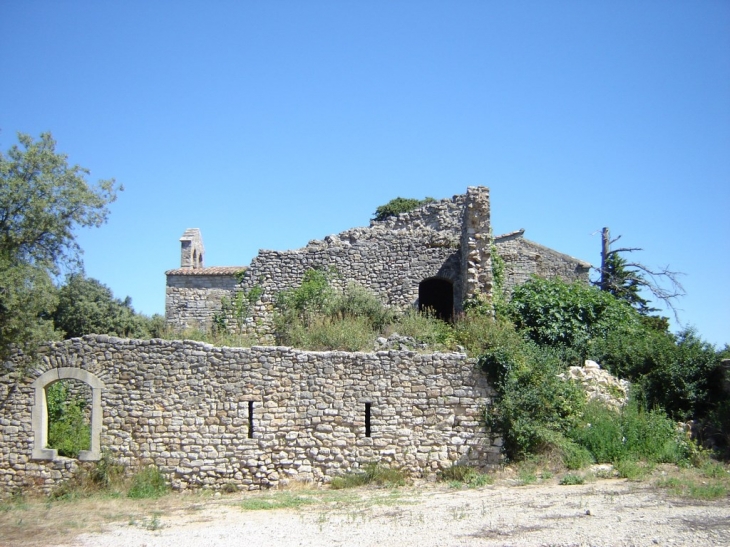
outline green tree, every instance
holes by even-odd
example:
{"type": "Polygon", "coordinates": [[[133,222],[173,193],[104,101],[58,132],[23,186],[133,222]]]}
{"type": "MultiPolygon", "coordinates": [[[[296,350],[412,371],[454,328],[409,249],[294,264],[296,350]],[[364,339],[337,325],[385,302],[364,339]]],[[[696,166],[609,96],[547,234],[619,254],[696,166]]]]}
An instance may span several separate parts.
{"type": "MultiPolygon", "coordinates": [[[[598,271],[600,276],[598,280],[592,283],[601,289],[627,302],[641,314],[645,316],[658,309],[649,307],[649,301],[641,296],[641,290],[647,291],[674,311],[676,317],[676,311],[674,304],[675,299],[685,294],[683,288],[678,279],[681,273],[673,271],[666,267],[657,269],[648,267],[640,262],[629,262],[621,254],[643,250],[635,247],[612,248],[613,244],[619,240],[621,236],[611,240],[609,228],[603,227],[602,234],[601,267],[598,271]]],[[[668,326],[668,320],[658,317],[648,322],[658,329],[663,325],[668,326]]]]}
{"type": "Polygon", "coordinates": [[[82,273],[75,273],[67,276],[66,283],[58,290],[58,304],[53,316],[55,328],[64,332],[66,338],[78,337],[87,334],[107,334],[123,337],[142,338],[159,335],[157,320],[134,312],[129,296],[123,300],[115,298],[111,290],[96,279],[88,278],[82,273]]]}
{"type": "Polygon", "coordinates": [[[80,227],[97,227],[105,222],[109,212],[108,205],[116,199],[117,192],[122,189],[112,180],[104,180],[93,186],[86,181],[90,171],[76,165],[69,165],[65,154],[56,153],[56,144],[50,133],[43,133],[36,142],[28,135],[18,133],[19,145],[14,145],[5,153],[0,152],[0,358],[6,358],[15,346],[29,353],[42,341],[52,336],[51,314],[55,306],[52,278],[59,274],[62,265],[70,270],[79,269],[81,265],[81,250],[76,241],[75,230],[80,227]]]}
{"type": "Polygon", "coordinates": [[[425,199],[421,200],[410,198],[404,198],[398,197],[379,207],[378,206],[374,214],[373,220],[377,221],[381,221],[393,216],[409,211],[426,204],[435,201],[432,197],[426,197],[425,199]]]}

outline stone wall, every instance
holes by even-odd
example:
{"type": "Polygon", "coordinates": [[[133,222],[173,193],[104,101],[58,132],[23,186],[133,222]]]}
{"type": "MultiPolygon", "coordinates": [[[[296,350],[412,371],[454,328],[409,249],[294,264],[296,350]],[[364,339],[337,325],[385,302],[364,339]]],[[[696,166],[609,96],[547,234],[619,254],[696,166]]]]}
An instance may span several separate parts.
{"type": "Polygon", "coordinates": [[[505,263],[504,290],[509,294],[517,286],[525,282],[533,275],[544,278],[551,278],[558,277],[569,282],[580,280],[587,281],[590,270],[590,264],[523,238],[524,230],[511,233],[496,237],[494,241],[497,253],[505,263]]]}
{"type": "Polygon", "coordinates": [[[245,270],[245,267],[219,267],[200,270],[183,268],[167,271],[166,304],[165,315],[170,326],[179,331],[191,328],[208,328],[212,323],[214,314],[220,310],[222,297],[230,297],[239,284],[236,274],[245,270]]]}
{"type": "Polygon", "coordinates": [[[282,484],[290,480],[323,481],[374,461],[405,468],[417,476],[432,473],[458,462],[487,466],[499,463],[501,440],[490,438],[481,419],[493,393],[474,361],[461,354],[419,354],[407,351],[385,351],[373,353],[308,352],[282,347],[220,348],[192,341],[132,340],[93,335],[48,345],[38,364],[18,380],[14,363],[5,363],[0,378],[0,484],[5,495],[16,488],[33,486],[47,490],[72,475],[79,461],[58,457],[41,444],[43,386],[57,378],[76,378],[92,383],[98,407],[92,409],[92,429],[98,427],[98,438],[84,459],[95,460],[103,450],[130,468],[146,464],[156,464],[177,489],[203,486],[217,489],[228,483],[248,489],[282,484]]]}
{"type": "Polygon", "coordinates": [[[449,280],[454,284],[455,306],[459,310],[461,305],[461,266],[458,252],[462,221],[464,196],[457,197],[432,203],[410,212],[378,222],[372,222],[370,227],[350,229],[337,235],[331,235],[322,240],[313,240],[303,249],[287,251],[273,251],[261,250],[252,261],[243,284],[245,290],[257,284],[264,289],[263,301],[272,300],[279,291],[299,286],[305,271],[314,268],[334,269],[337,275],[332,278],[332,285],[343,289],[349,282],[360,285],[378,296],[384,304],[401,309],[417,306],[419,283],[425,279],[437,277],[449,280]]]}

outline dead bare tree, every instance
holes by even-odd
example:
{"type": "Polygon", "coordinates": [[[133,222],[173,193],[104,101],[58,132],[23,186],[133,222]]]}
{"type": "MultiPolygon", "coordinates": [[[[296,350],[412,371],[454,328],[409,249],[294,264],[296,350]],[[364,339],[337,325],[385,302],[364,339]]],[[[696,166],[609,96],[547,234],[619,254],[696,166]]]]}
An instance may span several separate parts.
{"type": "Polygon", "coordinates": [[[600,277],[596,284],[602,290],[610,292],[619,298],[625,299],[641,313],[646,314],[658,310],[648,307],[649,301],[641,297],[639,293],[641,289],[646,289],[658,300],[663,302],[673,313],[678,321],[678,311],[675,305],[676,299],[686,294],[678,278],[684,273],[671,270],[668,266],[660,268],[651,268],[640,262],[630,262],[620,254],[643,250],[639,248],[628,247],[622,248],[612,248],[613,244],[620,240],[620,235],[611,241],[609,228],[604,227],[602,231],[602,243],[600,277]]]}

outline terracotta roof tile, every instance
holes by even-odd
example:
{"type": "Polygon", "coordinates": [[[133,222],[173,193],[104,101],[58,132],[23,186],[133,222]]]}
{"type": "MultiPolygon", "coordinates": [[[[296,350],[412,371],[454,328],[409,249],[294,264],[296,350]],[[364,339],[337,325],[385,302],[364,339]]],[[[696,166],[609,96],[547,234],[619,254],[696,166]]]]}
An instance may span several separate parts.
{"type": "Polygon", "coordinates": [[[215,267],[195,268],[181,268],[169,270],[165,272],[166,275],[201,276],[205,275],[212,276],[234,275],[239,272],[247,270],[247,267],[243,266],[213,266],[215,267]]]}

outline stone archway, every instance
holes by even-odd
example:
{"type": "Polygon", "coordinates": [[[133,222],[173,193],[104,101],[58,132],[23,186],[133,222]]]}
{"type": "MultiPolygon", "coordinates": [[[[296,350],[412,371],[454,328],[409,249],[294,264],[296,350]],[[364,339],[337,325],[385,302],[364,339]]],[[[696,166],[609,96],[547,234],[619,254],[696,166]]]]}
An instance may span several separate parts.
{"type": "Polygon", "coordinates": [[[419,312],[430,308],[439,319],[446,321],[452,320],[454,312],[454,298],[453,283],[446,279],[433,277],[423,280],[419,285],[419,312]]]}
{"type": "Polygon", "coordinates": [[[60,380],[69,379],[82,381],[90,386],[92,393],[91,424],[91,441],[90,450],[81,450],[77,459],[84,461],[95,461],[101,458],[101,444],[100,440],[102,424],[101,391],[104,387],[104,383],[93,374],[82,369],[67,367],[62,367],[46,371],[31,384],[34,389],[35,399],[32,411],[32,427],[34,435],[34,443],[31,457],[36,460],[54,460],[57,456],[57,451],[47,447],[48,423],[48,409],[46,397],[46,387],[60,380]]]}

